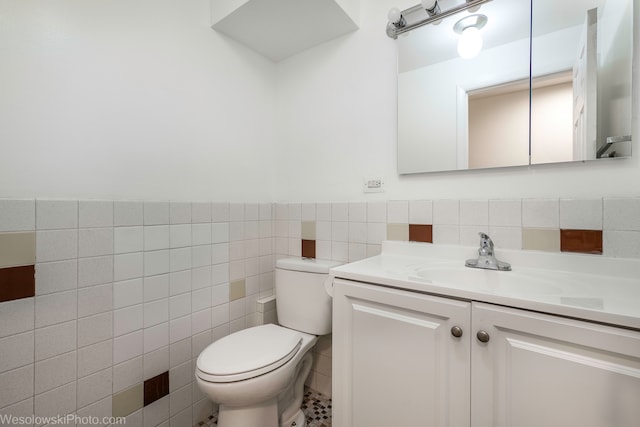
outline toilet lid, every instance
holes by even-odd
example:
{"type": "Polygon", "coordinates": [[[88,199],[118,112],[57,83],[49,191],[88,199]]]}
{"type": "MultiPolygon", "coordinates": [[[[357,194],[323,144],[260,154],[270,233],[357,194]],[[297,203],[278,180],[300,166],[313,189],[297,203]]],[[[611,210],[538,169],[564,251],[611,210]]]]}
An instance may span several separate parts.
{"type": "Polygon", "coordinates": [[[301,345],[302,336],[299,332],[272,324],[268,324],[242,330],[225,337],[211,344],[201,352],[197,360],[198,376],[207,381],[216,382],[226,382],[239,381],[261,375],[276,369],[291,359],[297,352],[301,345]]]}

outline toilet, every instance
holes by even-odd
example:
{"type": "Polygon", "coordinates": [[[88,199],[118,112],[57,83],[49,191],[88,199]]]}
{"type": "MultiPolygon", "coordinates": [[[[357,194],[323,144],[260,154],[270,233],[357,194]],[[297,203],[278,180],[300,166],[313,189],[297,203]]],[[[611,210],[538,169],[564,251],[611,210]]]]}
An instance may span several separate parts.
{"type": "Polygon", "coordinates": [[[340,264],[335,262],[301,258],[288,258],[277,260],[275,272],[276,306],[279,325],[267,324],[238,331],[211,344],[201,352],[197,360],[195,376],[199,389],[212,401],[219,404],[218,427],[306,427],[305,417],[301,409],[305,382],[310,372],[313,359],[310,351],[320,335],[331,334],[332,300],[325,288],[325,282],[329,277],[329,269],[340,264]]]}

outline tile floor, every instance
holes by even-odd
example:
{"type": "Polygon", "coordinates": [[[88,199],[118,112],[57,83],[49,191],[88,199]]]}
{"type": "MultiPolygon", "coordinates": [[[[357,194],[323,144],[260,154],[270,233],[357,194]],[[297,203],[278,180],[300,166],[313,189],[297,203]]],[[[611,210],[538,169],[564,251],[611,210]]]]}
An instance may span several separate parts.
{"type": "MultiPolygon", "coordinates": [[[[303,400],[302,407],[306,417],[307,427],[331,427],[331,399],[311,389],[306,389],[305,395],[303,400]]],[[[217,413],[215,413],[205,422],[199,423],[196,427],[205,427],[217,426],[217,413]]]]}

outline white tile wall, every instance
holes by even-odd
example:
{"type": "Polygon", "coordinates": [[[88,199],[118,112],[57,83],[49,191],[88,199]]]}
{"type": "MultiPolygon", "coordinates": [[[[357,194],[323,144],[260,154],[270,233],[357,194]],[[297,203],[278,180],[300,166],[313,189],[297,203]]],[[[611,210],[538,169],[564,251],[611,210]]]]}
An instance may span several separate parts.
{"type": "MultiPolygon", "coordinates": [[[[387,238],[387,223],[433,224],[434,243],[478,245],[477,231],[489,231],[498,247],[521,248],[523,228],[604,229],[604,255],[640,258],[640,198],[593,199],[360,201],[305,203],[244,203],[29,200],[0,200],[0,231],[37,230],[36,298],[0,303],[0,413],[25,410],[46,415],[64,410],[81,413],[109,413],[112,395],[167,370],[171,379],[171,394],[128,417],[132,425],[182,425],[202,419],[213,408],[193,383],[193,363],[199,352],[211,341],[257,323],[256,300],[274,293],[273,267],[275,258],[300,254],[301,221],[316,221],[316,257],[349,262],[379,253],[381,242],[387,238]],[[229,302],[229,280],[245,280],[246,297],[229,302]]],[[[321,339],[316,349],[316,361],[308,383],[321,392],[330,394],[331,342],[329,337],[321,339]]]]}

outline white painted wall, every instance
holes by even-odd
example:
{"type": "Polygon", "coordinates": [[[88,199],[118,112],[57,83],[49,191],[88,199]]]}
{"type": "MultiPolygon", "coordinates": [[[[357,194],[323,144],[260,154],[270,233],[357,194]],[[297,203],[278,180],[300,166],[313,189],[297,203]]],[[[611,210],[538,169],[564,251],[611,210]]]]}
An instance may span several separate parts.
{"type": "MultiPolygon", "coordinates": [[[[529,167],[398,176],[396,166],[397,59],[395,42],[387,37],[384,30],[387,12],[394,4],[393,0],[362,1],[361,29],[357,32],[284,61],[278,65],[278,109],[279,125],[278,150],[281,161],[276,183],[276,197],[281,200],[333,200],[502,197],[594,197],[605,195],[638,195],[640,178],[639,157],[589,163],[541,165],[529,167]],[[387,193],[364,195],[361,189],[362,176],[384,175],[387,193]]],[[[639,97],[638,52],[636,47],[633,102],[637,104],[639,97]]],[[[640,22],[639,1],[635,0],[635,23],[640,22]]],[[[636,108],[633,132],[640,135],[636,108]]],[[[639,152],[638,143],[634,142],[635,153],[639,152]]]]}
{"type": "MultiPolygon", "coordinates": [[[[211,30],[209,0],[93,0],[0,0],[0,197],[35,197],[251,200],[326,200],[637,195],[640,177],[639,156],[629,160],[448,173],[398,176],[396,165],[397,58],[395,42],[385,35],[387,10],[395,4],[394,0],[361,1],[360,30],[275,65],[211,30]],[[363,195],[361,185],[363,176],[384,176],[387,193],[363,195]]],[[[638,54],[636,47],[633,102],[639,103],[638,54]]],[[[635,22],[639,22],[639,0],[635,0],[635,22]]],[[[636,113],[633,134],[640,135],[636,113]]]]}
{"type": "Polygon", "coordinates": [[[210,5],[208,0],[54,0],[0,0],[0,197],[70,197],[193,200],[271,200],[273,186],[275,94],[275,66],[270,61],[226,39],[210,28],[210,5]]]}

